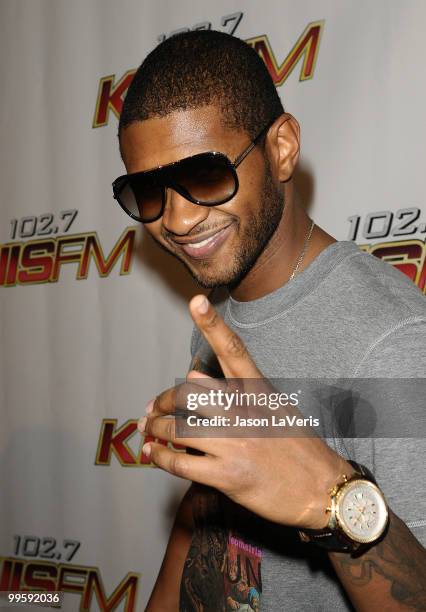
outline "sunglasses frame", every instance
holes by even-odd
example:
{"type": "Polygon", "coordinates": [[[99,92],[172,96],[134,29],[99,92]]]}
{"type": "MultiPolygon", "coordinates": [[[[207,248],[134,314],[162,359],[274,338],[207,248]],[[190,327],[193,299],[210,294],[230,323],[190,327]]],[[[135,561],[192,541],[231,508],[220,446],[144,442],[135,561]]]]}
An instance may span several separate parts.
{"type": "Polygon", "coordinates": [[[113,197],[124,211],[133,219],[144,224],[153,222],[159,219],[163,215],[166,202],[166,189],[170,188],[177,192],[183,197],[192,203],[203,206],[216,206],[227,202],[235,196],[239,188],[239,183],[236,169],[255,147],[263,136],[264,136],[275,121],[274,118],[264,127],[250,143],[246,149],[232,162],[226,154],[215,151],[202,152],[179,160],[144,171],[121,175],[112,183],[113,193],[113,197]],[[178,164],[189,161],[193,158],[208,157],[219,157],[225,161],[233,175],[235,188],[231,194],[220,200],[207,203],[193,198],[189,192],[180,185],[172,181],[168,181],[161,185],[161,207],[158,215],[148,221],[144,220],[139,216],[129,211],[121,200],[118,190],[128,181],[130,177],[135,177],[155,173],[166,174],[167,179],[167,170],[178,164]]]}

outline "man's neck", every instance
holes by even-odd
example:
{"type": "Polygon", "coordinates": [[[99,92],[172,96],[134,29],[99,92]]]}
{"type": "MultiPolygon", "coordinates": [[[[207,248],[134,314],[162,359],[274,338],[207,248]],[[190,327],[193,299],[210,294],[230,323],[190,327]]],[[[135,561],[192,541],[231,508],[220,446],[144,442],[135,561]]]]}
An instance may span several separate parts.
{"type": "MultiPolygon", "coordinates": [[[[303,207],[292,199],[287,199],[282,218],[273,236],[253,267],[237,287],[231,291],[231,296],[238,301],[249,301],[257,299],[271,293],[288,282],[304,248],[312,222],[303,207]]],[[[319,253],[337,240],[315,225],[304,255],[297,272],[298,274],[310,264],[319,254],[319,253]]]]}

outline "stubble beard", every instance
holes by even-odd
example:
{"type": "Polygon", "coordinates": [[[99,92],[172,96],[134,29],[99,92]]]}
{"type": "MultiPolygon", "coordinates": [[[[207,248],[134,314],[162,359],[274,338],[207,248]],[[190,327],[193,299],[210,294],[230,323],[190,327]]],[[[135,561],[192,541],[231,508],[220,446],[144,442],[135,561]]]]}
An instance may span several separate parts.
{"type": "Polygon", "coordinates": [[[264,182],[260,197],[260,205],[256,213],[247,218],[244,232],[240,232],[241,227],[238,223],[236,231],[239,236],[238,248],[226,269],[216,270],[211,270],[211,262],[200,262],[197,270],[191,269],[185,260],[181,260],[192,276],[203,288],[213,288],[225,286],[231,289],[237,287],[253,267],[274,234],[281,220],[285,205],[283,193],[275,186],[267,157],[265,155],[265,173],[264,182]]]}

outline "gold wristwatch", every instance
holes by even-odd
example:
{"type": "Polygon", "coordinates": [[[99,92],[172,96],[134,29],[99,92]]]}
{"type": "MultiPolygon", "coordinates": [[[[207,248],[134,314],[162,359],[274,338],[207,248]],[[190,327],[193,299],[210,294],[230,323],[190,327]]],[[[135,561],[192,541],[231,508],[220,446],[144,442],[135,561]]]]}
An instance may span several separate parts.
{"type": "Polygon", "coordinates": [[[329,521],[325,529],[315,530],[300,530],[299,534],[302,542],[312,542],[331,551],[351,553],[369,547],[378,541],[387,529],[389,518],[387,503],[372,474],[366,467],[352,461],[348,461],[357,472],[350,477],[342,476],[342,480],[330,491],[331,501],[326,510],[329,515],[329,521]]]}

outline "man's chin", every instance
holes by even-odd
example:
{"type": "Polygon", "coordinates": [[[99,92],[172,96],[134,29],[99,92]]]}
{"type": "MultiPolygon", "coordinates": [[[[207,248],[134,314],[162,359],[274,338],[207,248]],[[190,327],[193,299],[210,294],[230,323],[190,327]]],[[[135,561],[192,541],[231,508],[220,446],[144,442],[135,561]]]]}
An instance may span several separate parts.
{"type": "Polygon", "coordinates": [[[230,272],[235,266],[230,266],[230,256],[217,257],[213,260],[190,260],[156,238],[155,236],[151,235],[154,241],[159,245],[162,250],[177,259],[187,270],[195,281],[202,287],[206,289],[231,285],[236,281],[237,275],[230,272]]]}
{"type": "MultiPolygon", "coordinates": [[[[227,286],[233,283],[235,277],[231,274],[224,274],[224,267],[212,263],[208,266],[205,266],[201,269],[190,264],[183,259],[179,258],[194,280],[202,287],[206,289],[212,289],[218,287],[227,286]]],[[[229,271],[229,264],[228,266],[227,265],[229,271]]]]}
{"type": "Polygon", "coordinates": [[[243,257],[236,255],[236,249],[227,249],[211,259],[205,259],[193,260],[165,245],[154,236],[152,236],[155,241],[163,250],[183,264],[192,277],[202,288],[209,289],[213,289],[217,287],[222,287],[235,288],[241,281],[249,271],[257,257],[243,257]]]}

